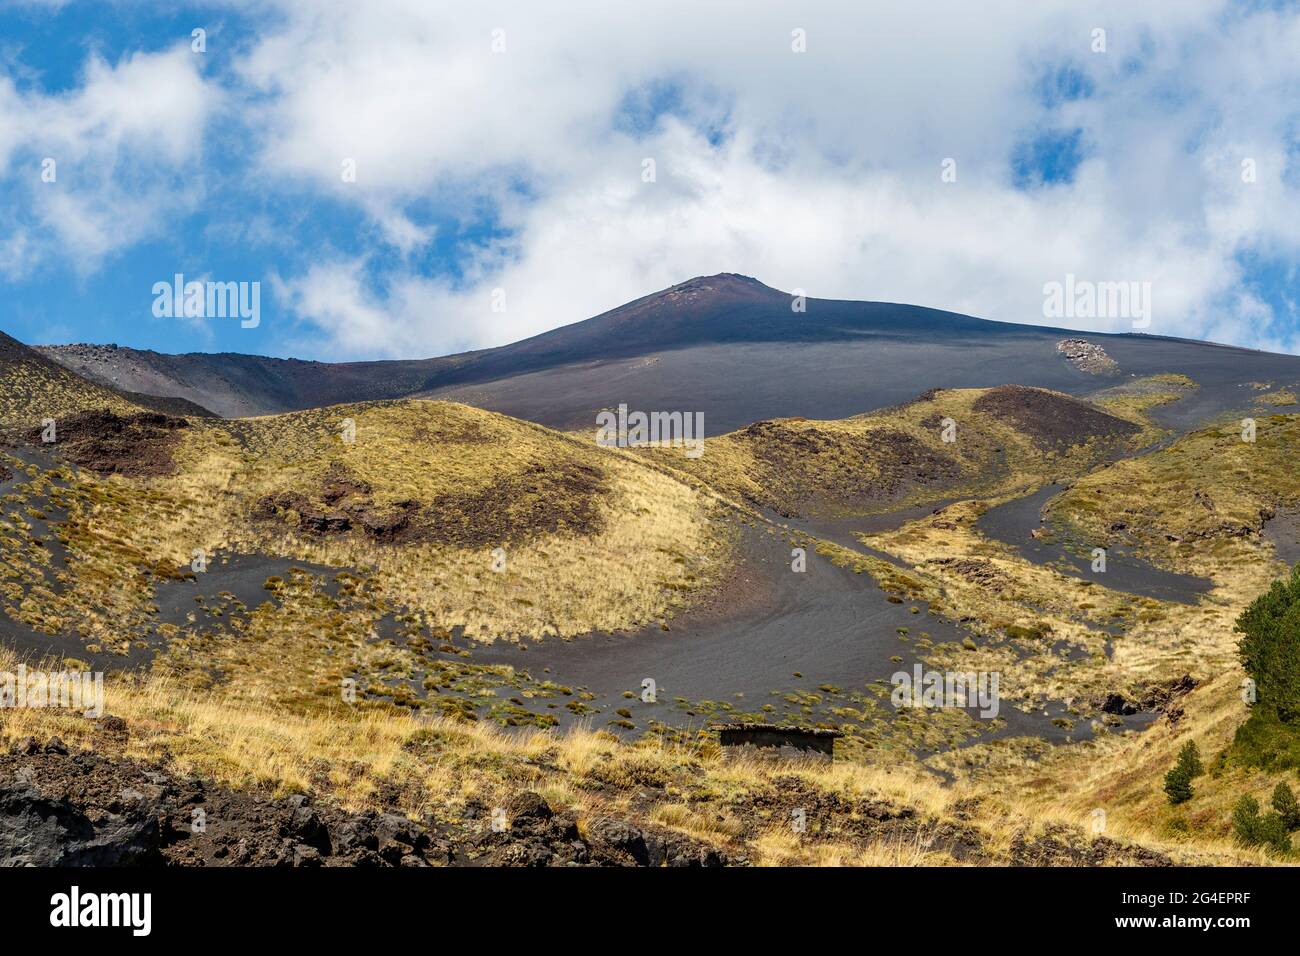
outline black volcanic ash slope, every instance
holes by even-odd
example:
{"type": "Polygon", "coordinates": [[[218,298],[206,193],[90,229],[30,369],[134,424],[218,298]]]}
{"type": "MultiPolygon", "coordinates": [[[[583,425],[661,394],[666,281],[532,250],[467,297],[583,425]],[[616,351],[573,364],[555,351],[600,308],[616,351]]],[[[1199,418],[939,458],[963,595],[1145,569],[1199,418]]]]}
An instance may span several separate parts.
{"type": "MultiPolygon", "coordinates": [[[[226,353],[171,355],[102,346],[45,346],[42,353],[93,379],[125,389],[186,398],[226,415],[262,414],[345,402],[413,396],[453,399],[558,428],[592,428],[596,411],[625,403],[632,409],[703,411],[707,434],[721,434],[758,420],[783,417],[838,418],[905,401],[923,388],[989,387],[1012,382],[1083,395],[1106,383],[1073,365],[1056,347],[1075,332],[991,321],[922,307],[889,303],[807,299],[805,312],[792,309],[792,296],[747,277],[725,274],[696,278],[590,318],[507,346],[440,358],[386,362],[319,363],[226,353]]],[[[1273,382],[1283,387],[1300,381],[1300,358],[1143,335],[1088,335],[1117,362],[1119,379],[1165,372],[1187,373],[1203,388],[1164,414],[1186,426],[1240,402],[1247,382],[1273,382]]]]}

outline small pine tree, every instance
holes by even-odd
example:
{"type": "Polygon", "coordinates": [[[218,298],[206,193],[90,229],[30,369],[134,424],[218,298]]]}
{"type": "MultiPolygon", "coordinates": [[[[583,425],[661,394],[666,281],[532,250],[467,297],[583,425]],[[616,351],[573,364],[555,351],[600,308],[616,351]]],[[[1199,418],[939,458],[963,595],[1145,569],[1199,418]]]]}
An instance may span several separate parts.
{"type": "Polygon", "coordinates": [[[1288,832],[1300,829],[1300,805],[1294,792],[1286,782],[1279,782],[1272,795],[1271,803],[1288,832]]]}
{"type": "Polygon", "coordinates": [[[1179,764],[1184,766],[1188,773],[1189,779],[1194,778],[1203,774],[1204,769],[1196,743],[1189,740],[1180,750],[1178,757],[1179,764]]]}
{"type": "Polygon", "coordinates": [[[1258,835],[1259,841],[1279,853],[1288,853],[1291,849],[1291,838],[1286,826],[1279,814],[1271,812],[1260,817],[1258,823],[1258,835]]]}
{"type": "Polygon", "coordinates": [[[1283,723],[1300,720],[1300,642],[1295,641],[1295,635],[1300,629],[1300,562],[1287,578],[1274,582],[1267,593],[1257,598],[1239,617],[1234,629],[1243,635],[1239,645],[1239,653],[1245,672],[1255,680],[1259,703],[1273,710],[1283,723]]]}
{"type": "Polygon", "coordinates": [[[1232,815],[1232,821],[1234,832],[1239,842],[1246,846],[1255,846],[1261,841],[1260,828],[1259,804],[1253,797],[1246,795],[1240,798],[1234,808],[1232,815]]]}
{"type": "Polygon", "coordinates": [[[1190,800],[1193,795],[1190,769],[1181,759],[1165,776],[1164,785],[1164,790],[1171,805],[1177,805],[1190,800]]]}

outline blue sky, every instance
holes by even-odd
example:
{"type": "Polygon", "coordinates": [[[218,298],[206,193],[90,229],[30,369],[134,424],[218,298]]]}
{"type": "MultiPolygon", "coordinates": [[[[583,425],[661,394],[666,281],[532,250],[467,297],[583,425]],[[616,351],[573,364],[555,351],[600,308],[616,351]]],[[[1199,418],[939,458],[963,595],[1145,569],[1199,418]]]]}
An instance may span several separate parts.
{"type": "MultiPolygon", "coordinates": [[[[1086,12],[1069,3],[967,5],[943,2],[921,15],[911,3],[782,5],[663,3],[646,12],[575,0],[550,17],[526,3],[275,1],[173,5],[22,0],[0,9],[0,329],[28,342],[104,341],[164,351],[234,351],[328,359],[424,356],[499,344],[589,316],[694,275],[730,270],[815,296],[908,301],[1009,321],[1042,322],[1043,284],[1064,277],[1153,283],[1155,331],[1295,352],[1300,346],[1295,260],[1300,242],[1300,11],[1294,3],[1098,3],[1086,12]],[[253,329],[228,319],[155,317],[152,287],[180,272],[188,278],[261,283],[261,323],[253,329]],[[43,160],[55,160],[56,180],[42,181],[43,160]],[[191,48],[194,29],[205,30],[205,49],[191,48]]],[[[1078,327],[1126,332],[1123,319],[1100,315],[1078,327]]]]}

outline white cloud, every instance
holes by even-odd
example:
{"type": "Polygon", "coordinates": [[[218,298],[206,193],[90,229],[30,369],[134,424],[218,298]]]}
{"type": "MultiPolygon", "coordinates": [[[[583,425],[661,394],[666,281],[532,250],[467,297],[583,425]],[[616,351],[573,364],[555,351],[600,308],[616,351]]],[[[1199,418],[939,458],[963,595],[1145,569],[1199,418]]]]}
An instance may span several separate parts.
{"type": "MultiPolygon", "coordinates": [[[[1105,207],[1092,204],[1086,175],[1077,186],[1035,197],[1011,191],[918,183],[881,173],[865,179],[835,167],[805,168],[797,178],[764,168],[752,158],[752,143],[743,135],[720,151],[681,124],[671,123],[655,144],[664,157],[658,183],[644,184],[628,175],[635,156],[607,169],[588,168],[580,186],[520,211],[516,254],[462,291],[411,277],[398,282],[387,301],[367,293],[356,263],[318,265],[293,283],[297,310],[320,321],[344,355],[355,349],[394,355],[423,354],[452,340],[452,330],[475,329],[478,344],[500,344],[593,314],[698,273],[744,271],[784,290],[799,288],[824,298],[873,298],[930,305],[1010,321],[1047,324],[1042,312],[1044,282],[1075,272],[1083,279],[1134,278],[1153,282],[1156,321],[1151,331],[1170,331],[1227,281],[1215,255],[1168,256],[1168,249],[1189,247],[1180,236],[1149,228],[1125,242],[1113,241],[1115,230],[1140,230],[1140,224],[1115,221],[1105,207]],[[492,312],[490,290],[505,288],[507,311],[492,312]]],[[[1121,331],[1132,328],[1125,319],[1100,324],[1121,331]]]]}
{"type": "Polygon", "coordinates": [[[200,76],[196,59],[185,45],[157,53],[136,53],[112,65],[93,55],[86,63],[80,85],[60,95],[19,91],[9,79],[0,76],[0,161],[6,188],[27,196],[24,222],[0,220],[0,232],[10,244],[23,235],[24,263],[8,265],[11,273],[21,272],[46,255],[63,255],[81,272],[93,272],[108,254],[161,233],[177,212],[192,208],[202,194],[201,148],[209,119],[220,102],[220,93],[200,76]],[[53,159],[54,182],[42,180],[42,163],[53,159]]]}
{"type": "MultiPolygon", "coordinates": [[[[238,56],[223,93],[203,78],[186,46],[109,65],[92,59],[80,88],[57,98],[20,93],[0,78],[0,162],[29,162],[48,142],[83,174],[48,192],[32,185],[32,221],[0,223],[0,271],[30,269],[43,235],[87,267],[166,224],[160,210],[191,207],[204,194],[200,147],[222,105],[238,111],[254,138],[246,153],[217,148],[211,162],[253,163],[259,187],[354,204],[375,236],[340,254],[331,247],[277,285],[295,315],[324,333],[313,338],[299,324],[295,348],[323,357],[422,355],[504,342],[583,318],[696,274],[733,270],[816,296],[909,301],[1010,321],[1042,323],[1043,283],[1064,278],[1151,281],[1155,298],[1153,332],[1223,338],[1243,344],[1295,348],[1300,341],[1270,329],[1271,309],[1243,283],[1243,252],[1291,260],[1300,252],[1300,206],[1291,140],[1300,132],[1300,11],[1246,10],[1225,0],[1107,1],[1084,6],[1066,0],[916,3],[825,0],[803,7],[738,0],[664,0],[651,4],[368,0],[272,0],[265,28],[238,56]],[[1026,192],[1014,188],[1009,163],[1016,146],[1039,130],[1076,128],[1088,151],[1072,182],[1026,192]],[[427,274],[428,251],[438,235],[428,210],[475,219],[486,202],[496,210],[494,239],[462,248],[456,280],[427,274]],[[655,85],[680,91],[680,109],[637,134],[613,122],[623,98],[655,85]],[[1094,95],[1048,107],[1035,87],[1044,75],[1064,67],[1085,75],[1094,95]],[[940,183],[940,161],[957,159],[958,182],[940,183]],[[658,182],[640,180],[644,157],[656,159],[658,182]],[[1106,29],[1107,52],[1092,52],[1092,30],[1106,29]],[[1241,181],[1241,160],[1254,159],[1258,181],[1241,181]],[[795,28],[807,33],[807,53],[790,51],[795,28]],[[495,288],[506,289],[507,312],[491,311],[495,288]],[[340,176],[344,160],[355,161],[355,183],[340,176]],[[493,53],[494,30],[504,30],[505,52],[493,53]]],[[[266,5],[229,0],[258,17],[266,5]]]]}
{"type": "MultiPolygon", "coordinates": [[[[1071,272],[1083,279],[1151,281],[1155,298],[1153,332],[1221,335],[1246,344],[1296,345],[1267,337],[1267,306],[1242,294],[1236,255],[1248,247],[1294,256],[1300,243],[1296,190],[1283,184],[1288,124],[1295,114],[1300,15],[1266,11],[1247,16],[1217,2],[1103,3],[1084,11],[1070,3],[941,3],[921,13],[914,4],[824,3],[806,11],[747,3],[567,4],[570,17],[538,4],[460,5],[384,0],[364,5],[283,2],[287,26],[257,46],[242,70],[268,98],[259,109],[267,144],[260,161],[272,174],[313,177],[334,194],[354,197],[406,253],[425,239],[400,212],[406,203],[450,189],[495,197],[512,239],[485,248],[456,287],[400,269],[380,284],[367,284],[354,262],[322,262],[289,282],[300,315],[320,321],[330,337],[321,354],[429,354],[462,344],[497,344],[582,318],[693,275],[732,270],[818,296],[916,302],[1011,321],[1042,323],[1042,285],[1071,272]],[[1082,128],[1090,153],[1071,183],[1024,193],[1013,188],[1007,165],[1016,143],[1036,128],[1082,128]],[[709,91],[717,112],[666,120],[640,141],[610,128],[614,112],[627,92],[657,79],[709,91]],[[1047,109],[1034,88],[1042,70],[1063,66],[1086,72],[1095,95],[1047,109]],[[710,119],[724,123],[732,138],[716,147],[697,128],[710,119]],[[338,182],[340,156],[357,157],[358,183],[338,182]],[[939,183],[939,162],[957,158],[958,183],[939,183]],[[1260,181],[1243,185],[1238,164],[1255,157],[1260,181]],[[490,289],[507,289],[507,314],[490,311],[490,289]],[[657,159],[658,182],[640,182],[643,156],[657,159]],[[807,30],[808,53],[791,53],[790,30],[807,30]],[[1091,52],[1092,28],[1107,29],[1107,53],[1091,52]],[[514,177],[532,184],[527,200],[504,188],[514,177]],[[505,29],[506,53],[491,53],[492,29],[505,29]],[[1220,313],[1224,302],[1242,304],[1233,319],[1220,313]]],[[[1127,330],[1127,320],[1079,323],[1127,330]]]]}

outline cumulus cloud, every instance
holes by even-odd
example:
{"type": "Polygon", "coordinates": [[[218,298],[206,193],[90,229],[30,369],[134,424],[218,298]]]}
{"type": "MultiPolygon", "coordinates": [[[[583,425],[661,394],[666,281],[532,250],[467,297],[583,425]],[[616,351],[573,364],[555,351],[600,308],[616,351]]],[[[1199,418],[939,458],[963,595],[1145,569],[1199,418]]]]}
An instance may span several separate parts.
{"type": "MultiPolygon", "coordinates": [[[[424,196],[448,189],[492,199],[505,238],[474,251],[465,276],[431,280],[403,262],[362,272],[353,261],[323,261],[285,282],[301,315],[319,322],[330,337],[324,353],[427,354],[459,342],[497,344],[582,318],[696,274],[732,270],[817,296],[909,301],[1017,322],[1043,322],[1043,285],[1071,273],[1084,280],[1152,282],[1154,333],[1221,336],[1244,344],[1294,347],[1296,340],[1271,333],[1269,306],[1241,289],[1243,249],[1290,257],[1298,247],[1296,183],[1286,181],[1296,115],[1300,15],[1199,0],[1153,4],[938,4],[921,16],[914,4],[823,3],[805,10],[745,3],[568,4],[569,17],[532,4],[464,5],[381,0],[367,5],[282,2],[286,25],[256,47],[242,68],[247,82],[263,93],[264,169],[307,178],[366,209],[404,255],[426,239],[401,211],[424,196]],[[1018,146],[1045,130],[1077,130],[1082,160],[1060,181],[1019,188],[1009,166],[1018,146]],[[347,155],[357,160],[357,183],[341,183],[337,164],[347,155]],[[1083,90],[1044,95],[1062,70],[1083,90]],[[940,182],[943,159],[956,159],[957,182],[940,182]],[[490,310],[494,288],[506,289],[506,313],[490,310]],[[619,110],[631,101],[646,113],[621,124],[619,110]],[[642,182],[642,160],[655,159],[656,182],[642,182]],[[805,30],[807,53],[790,48],[795,29],[805,30]],[[1242,160],[1253,161],[1257,179],[1243,183],[1242,160]],[[1096,28],[1105,29],[1106,51],[1094,51],[1096,28]]],[[[1071,324],[1125,331],[1129,320],[1100,318],[1071,324]]]]}
{"type": "Polygon", "coordinates": [[[202,175],[197,163],[208,121],[220,102],[220,93],[203,79],[187,45],[161,52],[132,54],[113,64],[93,55],[86,62],[80,84],[64,94],[49,95],[37,90],[21,91],[9,77],[0,77],[0,166],[5,186],[27,199],[20,210],[12,206],[0,222],[0,270],[19,275],[44,257],[61,256],[80,272],[93,272],[109,254],[162,232],[178,213],[192,208],[202,194],[202,175]]]}
{"type": "MultiPolygon", "coordinates": [[[[1044,283],[1065,279],[1151,282],[1152,331],[1294,350],[1299,344],[1290,305],[1260,291],[1251,264],[1292,261],[1300,250],[1300,11],[1214,0],[993,3],[828,0],[802,5],[666,0],[650,5],[574,0],[562,3],[395,0],[227,0],[259,27],[236,45],[220,87],[204,80],[185,47],[108,64],[92,59],[80,88],[62,96],[23,95],[0,79],[0,158],[37,155],[38,133],[95,174],[58,192],[33,191],[32,216],[0,230],[0,256],[21,271],[38,259],[41,235],[52,235],[90,264],[161,227],[160,208],[195,202],[205,178],[196,153],[219,108],[236,111],[250,142],[237,156],[223,155],[261,189],[349,210],[365,225],[346,241],[315,234],[311,215],[279,223],[276,251],[294,245],[275,279],[295,352],[329,359],[421,355],[503,343],[588,316],[695,275],[731,270],[814,296],[914,302],[1007,321],[1043,323],[1044,283]],[[956,181],[941,181],[941,163],[955,160],[956,181]]],[[[1103,317],[1051,323],[1123,331],[1129,320],[1103,317]]]]}

